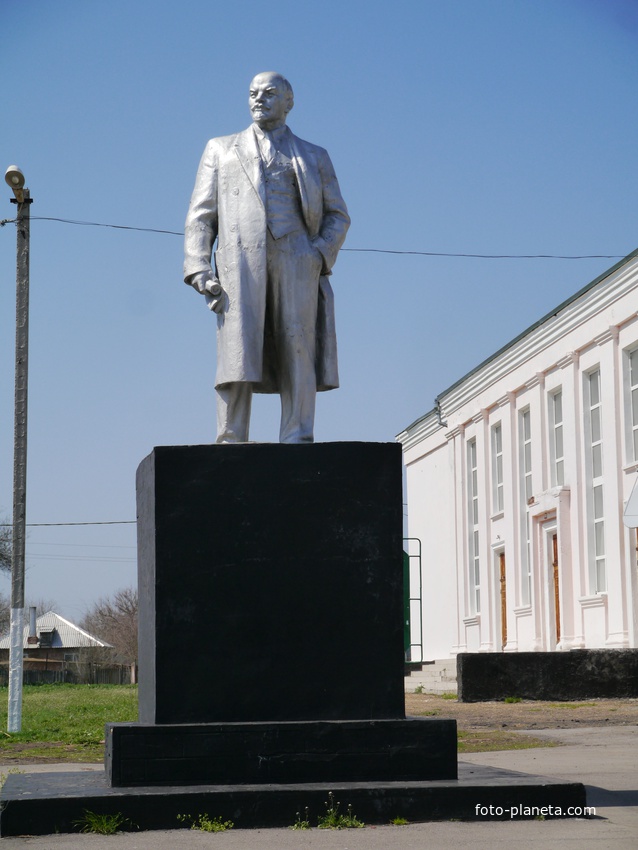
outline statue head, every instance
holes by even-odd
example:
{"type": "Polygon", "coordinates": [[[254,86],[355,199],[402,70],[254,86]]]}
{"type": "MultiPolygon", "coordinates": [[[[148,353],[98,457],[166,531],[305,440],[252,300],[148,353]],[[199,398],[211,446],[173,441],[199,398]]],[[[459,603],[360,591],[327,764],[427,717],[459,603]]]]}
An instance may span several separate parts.
{"type": "Polygon", "coordinates": [[[286,123],[287,115],[294,105],[294,97],[291,85],[282,75],[275,72],[263,72],[256,75],[251,82],[249,90],[249,107],[254,121],[262,130],[272,130],[282,126],[286,123]]]}

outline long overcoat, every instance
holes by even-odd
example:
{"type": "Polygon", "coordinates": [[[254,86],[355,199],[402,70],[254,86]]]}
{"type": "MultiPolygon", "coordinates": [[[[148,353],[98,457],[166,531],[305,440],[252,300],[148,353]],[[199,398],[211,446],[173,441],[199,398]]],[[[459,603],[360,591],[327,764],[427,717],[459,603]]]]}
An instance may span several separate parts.
{"type": "MultiPolygon", "coordinates": [[[[211,271],[211,253],[216,242],[213,261],[216,274],[224,290],[224,308],[218,316],[216,387],[233,382],[251,382],[255,392],[278,392],[276,371],[268,360],[268,346],[264,347],[267,278],[265,189],[262,162],[253,126],[240,133],[209,140],[201,160],[186,221],[184,277],[186,281],[195,273],[211,271]]],[[[346,234],[350,221],[328,153],[322,148],[300,139],[287,130],[287,137],[301,197],[303,216],[310,239],[323,256],[324,262],[318,289],[316,376],[318,391],[338,387],[338,375],[333,293],[328,278],[346,234]]]]}

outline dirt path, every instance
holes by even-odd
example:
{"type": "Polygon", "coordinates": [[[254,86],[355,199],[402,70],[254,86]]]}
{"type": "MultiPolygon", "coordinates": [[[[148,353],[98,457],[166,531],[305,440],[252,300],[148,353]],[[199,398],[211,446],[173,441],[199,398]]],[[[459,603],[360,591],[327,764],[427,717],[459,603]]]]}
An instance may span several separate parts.
{"type": "Polygon", "coordinates": [[[517,703],[494,702],[460,703],[453,699],[445,699],[438,695],[426,694],[406,694],[406,714],[456,718],[459,730],[542,729],[591,727],[617,725],[638,725],[638,699],[594,699],[577,702],[546,702],[525,700],[517,703]]]}

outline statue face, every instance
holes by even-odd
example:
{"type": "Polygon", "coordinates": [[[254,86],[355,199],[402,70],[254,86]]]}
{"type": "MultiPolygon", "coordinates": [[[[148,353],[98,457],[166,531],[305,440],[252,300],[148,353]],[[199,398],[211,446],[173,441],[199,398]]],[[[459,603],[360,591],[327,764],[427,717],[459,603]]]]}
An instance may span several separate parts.
{"type": "Polygon", "coordinates": [[[253,119],[261,129],[272,130],[285,124],[287,115],[291,107],[291,94],[284,88],[280,76],[268,72],[257,75],[251,83],[249,91],[249,106],[253,119]]]}

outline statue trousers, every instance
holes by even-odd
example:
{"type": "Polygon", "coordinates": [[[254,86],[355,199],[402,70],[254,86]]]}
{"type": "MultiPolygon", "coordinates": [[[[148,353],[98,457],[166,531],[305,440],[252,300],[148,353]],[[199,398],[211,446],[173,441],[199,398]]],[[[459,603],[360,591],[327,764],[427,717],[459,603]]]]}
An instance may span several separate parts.
{"type": "MultiPolygon", "coordinates": [[[[316,392],[316,330],[319,278],[324,258],[311,243],[305,230],[299,230],[275,240],[268,231],[267,238],[267,270],[266,333],[272,340],[272,354],[281,400],[281,419],[279,440],[283,443],[313,442],[316,392]]],[[[236,382],[217,389],[217,443],[246,442],[249,438],[249,425],[252,396],[252,383],[236,382]]]]}

